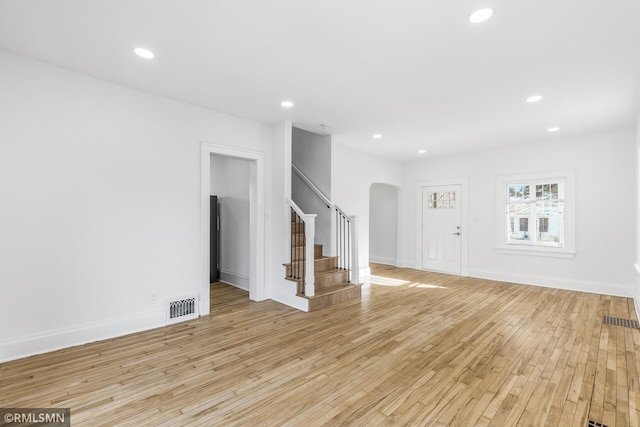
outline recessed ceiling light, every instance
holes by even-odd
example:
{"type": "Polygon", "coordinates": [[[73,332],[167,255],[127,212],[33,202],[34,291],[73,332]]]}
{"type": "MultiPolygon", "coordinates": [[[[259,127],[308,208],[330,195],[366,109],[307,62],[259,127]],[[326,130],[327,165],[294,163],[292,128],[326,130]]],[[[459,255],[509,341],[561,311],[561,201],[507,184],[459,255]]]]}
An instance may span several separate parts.
{"type": "Polygon", "coordinates": [[[560,128],[558,127],[551,127],[546,130],[549,132],[555,132],[559,131],[560,128]]]}
{"type": "Polygon", "coordinates": [[[382,138],[382,135],[381,134],[375,134],[372,136],[374,139],[378,139],[382,138]]]}
{"type": "Polygon", "coordinates": [[[147,59],[151,59],[155,56],[153,52],[145,48],[139,47],[137,47],[133,49],[136,54],[141,57],[147,59]]]}
{"type": "Polygon", "coordinates": [[[480,23],[485,21],[489,19],[493,14],[494,13],[493,9],[489,8],[484,8],[476,11],[472,13],[469,17],[469,22],[474,23],[480,23]]]}
{"type": "Polygon", "coordinates": [[[421,154],[425,154],[426,152],[426,150],[422,149],[417,151],[419,152],[417,153],[421,154]]]}
{"type": "Polygon", "coordinates": [[[535,95],[528,97],[526,100],[527,103],[534,103],[539,101],[542,100],[543,97],[540,95],[535,95]]]}
{"type": "Polygon", "coordinates": [[[293,102],[289,101],[282,101],[281,104],[282,107],[285,108],[290,108],[294,106],[293,102]]]}
{"type": "Polygon", "coordinates": [[[323,130],[329,130],[330,128],[331,127],[326,124],[320,124],[320,128],[323,130]]]}

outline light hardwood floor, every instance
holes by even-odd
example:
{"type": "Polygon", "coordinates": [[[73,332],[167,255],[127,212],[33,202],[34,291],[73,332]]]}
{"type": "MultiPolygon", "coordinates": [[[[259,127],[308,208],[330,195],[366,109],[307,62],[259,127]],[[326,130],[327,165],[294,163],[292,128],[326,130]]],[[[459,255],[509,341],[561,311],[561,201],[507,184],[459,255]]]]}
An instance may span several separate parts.
{"type": "Polygon", "coordinates": [[[212,285],[212,315],[189,322],[0,364],[0,407],[71,407],[72,426],[119,425],[183,425],[302,426],[329,425],[403,425],[588,426],[588,419],[610,426],[639,426],[640,330],[602,323],[604,315],[636,320],[632,300],[621,298],[511,284],[373,265],[371,284],[364,286],[361,300],[352,300],[312,313],[303,313],[271,301],[250,302],[245,292],[221,283],[212,285]]]}

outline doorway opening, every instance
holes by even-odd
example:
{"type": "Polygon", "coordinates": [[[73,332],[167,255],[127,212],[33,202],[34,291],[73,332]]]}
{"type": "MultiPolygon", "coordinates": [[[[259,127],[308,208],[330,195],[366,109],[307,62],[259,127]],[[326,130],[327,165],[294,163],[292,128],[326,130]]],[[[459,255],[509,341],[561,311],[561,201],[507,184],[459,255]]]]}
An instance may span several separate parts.
{"type": "MultiPolygon", "coordinates": [[[[201,143],[201,225],[202,247],[202,281],[200,297],[200,314],[205,315],[210,312],[210,197],[212,193],[212,183],[219,172],[224,176],[224,171],[234,166],[242,165],[244,172],[244,182],[248,184],[248,195],[245,200],[248,204],[248,239],[249,243],[245,253],[245,259],[248,255],[248,277],[243,277],[248,286],[249,298],[256,301],[264,300],[266,295],[264,277],[264,263],[265,258],[264,241],[265,219],[264,192],[264,157],[263,153],[206,143],[201,143]],[[220,166],[220,171],[213,172],[211,164],[220,166]]],[[[241,193],[242,189],[235,189],[241,193]]],[[[238,280],[243,278],[238,276],[238,280]]]]}
{"type": "Polygon", "coordinates": [[[211,195],[210,214],[211,219],[210,226],[210,242],[211,264],[210,269],[212,278],[235,286],[249,292],[250,264],[250,201],[250,161],[227,156],[211,155],[211,180],[210,191],[211,195]]]}

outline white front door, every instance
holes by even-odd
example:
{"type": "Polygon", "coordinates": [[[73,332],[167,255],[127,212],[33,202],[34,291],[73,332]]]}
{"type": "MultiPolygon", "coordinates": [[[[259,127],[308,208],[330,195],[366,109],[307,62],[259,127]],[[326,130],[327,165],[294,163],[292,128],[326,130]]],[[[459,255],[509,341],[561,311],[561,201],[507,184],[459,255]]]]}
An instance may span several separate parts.
{"type": "Polygon", "coordinates": [[[445,186],[425,186],[422,190],[422,269],[433,270],[446,273],[457,274],[461,273],[461,203],[461,185],[449,185],[445,186]]]}

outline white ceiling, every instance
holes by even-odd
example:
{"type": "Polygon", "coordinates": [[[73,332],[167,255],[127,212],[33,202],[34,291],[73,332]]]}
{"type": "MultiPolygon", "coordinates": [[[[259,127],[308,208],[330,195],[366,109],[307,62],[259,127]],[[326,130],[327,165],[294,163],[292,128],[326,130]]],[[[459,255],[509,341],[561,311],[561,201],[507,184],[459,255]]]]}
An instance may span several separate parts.
{"type": "Polygon", "coordinates": [[[418,160],[417,149],[427,149],[427,156],[540,141],[636,127],[640,110],[640,0],[171,0],[0,0],[0,48],[76,71],[229,114],[269,123],[290,119],[298,127],[323,134],[319,124],[328,124],[339,142],[358,149],[401,160],[418,160]],[[466,18],[474,10],[486,6],[495,8],[494,18],[482,24],[470,24],[466,18]],[[146,46],[157,54],[154,60],[144,60],[131,53],[134,46],[146,46]],[[536,93],[545,96],[540,103],[527,104],[524,99],[536,93]],[[296,104],[291,110],[281,109],[280,102],[286,98],[296,104]],[[562,128],[554,134],[545,130],[553,125],[562,128]],[[373,133],[382,133],[383,139],[372,139],[373,133]]]}

